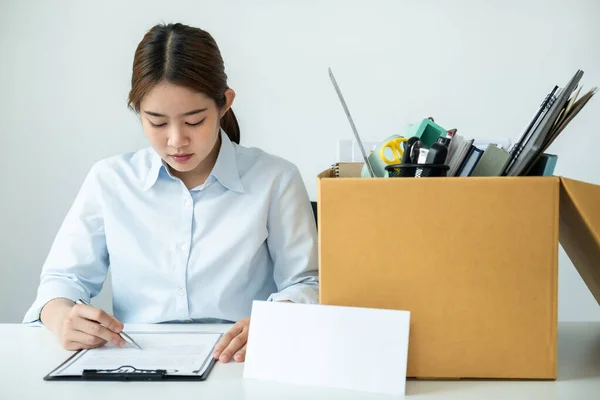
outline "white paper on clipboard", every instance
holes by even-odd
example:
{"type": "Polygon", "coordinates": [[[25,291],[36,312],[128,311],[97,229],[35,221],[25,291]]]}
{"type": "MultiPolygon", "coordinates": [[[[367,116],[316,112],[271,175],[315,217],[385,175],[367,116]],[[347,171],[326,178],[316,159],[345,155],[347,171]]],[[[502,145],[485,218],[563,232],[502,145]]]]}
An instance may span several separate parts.
{"type": "Polygon", "coordinates": [[[51,373],[51,376],[81,376],[84,370],[116,370],[127,367],[137,370],[153,370],[162,369],[166,370],[168,375],[202,375],[210,363],[214,347],[222,335],[221,333],[192,332],[149,332],[147,333],[131,333],[130,336],[141,346],[143,351],[129,345],[123,348],[108,344],[100,348],[80,351],[76,356],[51,373]]]}

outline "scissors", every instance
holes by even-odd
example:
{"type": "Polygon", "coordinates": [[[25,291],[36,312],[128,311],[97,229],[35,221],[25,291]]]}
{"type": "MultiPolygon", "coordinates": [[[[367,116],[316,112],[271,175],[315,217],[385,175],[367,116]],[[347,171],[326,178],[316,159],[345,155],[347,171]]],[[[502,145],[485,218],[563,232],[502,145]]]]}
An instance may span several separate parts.
{"type": "Polygon", "coordinates": [[[403,137],[397,137],[387,141],[381,145],[379,153],[380,158],[388,165],[395,164],[400,164],[402,159],[403,159],[404,151],[401,144],[409,140],[403,137]],[[390,161],[385,154],[385,149],[388,148],[391,150],[393,158],[390,161]]]}

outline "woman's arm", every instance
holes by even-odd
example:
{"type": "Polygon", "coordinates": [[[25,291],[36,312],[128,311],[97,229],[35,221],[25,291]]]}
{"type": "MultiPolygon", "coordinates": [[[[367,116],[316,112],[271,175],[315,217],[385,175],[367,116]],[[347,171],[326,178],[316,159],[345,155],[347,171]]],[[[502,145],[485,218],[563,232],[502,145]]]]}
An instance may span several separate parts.
{"type": "Polygon", "coordinates": [[[274,194],[269,211],[268,226],[269,235],[267,241],[270,253],[274,263],[274,278],[278,291],[269,297],[269,301],[289,301],[297,303],[318,303],[318,248],[316,224],[307,191],[298,169],[294,166],[284,177],[281,182],[278,191],[274,194]]]}
{"type": "Polygon", "coordinates": [[[98,175],[101,166],[97,163],[87,175],[55,238],[42,270],[40,283],[35,301],[28,311],[23,322],[41,322],[57,335],[65,348],[72,349],[96,347],[110,341],[117,344],[122,340],[113,332],[122,329],[122,324],[113,317],[98,309],[86,306],[73,306],[79,298],[88,300],[99,293],[105,280],[108,267],[108,256],[105,237],[98,175]],[[103,323],[107,328],[102,327],[97,322],[103,323]]]}
{"type": "MultiPolygon", "coordinates": [[[[315,219],[307,192],[299,172],[295,166],[282,179],[278,189],[274,194],[270,207],[267,227],[269,232],[267,242],[271,256],[274,262],[274,279],[279,291],[269,296],[268,301],[274,301],[304,303],[318,303],[318,278],[317,235],[315,219]]],[[[221,339],[215,347],[213,357],[217,358],[222,362],[227,362],[232,359],[238,362],[245,361],[245,357],[250,321],[250,316],[237,322],[221,339]]]]}

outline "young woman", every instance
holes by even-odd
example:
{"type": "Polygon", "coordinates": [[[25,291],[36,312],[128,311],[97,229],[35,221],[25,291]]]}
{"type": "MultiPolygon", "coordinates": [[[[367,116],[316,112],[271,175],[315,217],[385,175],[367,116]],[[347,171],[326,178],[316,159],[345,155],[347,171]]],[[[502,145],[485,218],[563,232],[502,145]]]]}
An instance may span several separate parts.
{"type": "Polygon", "coordinates": [[[210,34],[200,29],[180,24],[156,25],[144,36],[135,53],[129,105],[138,115],[151,146],[142,150],[105,159],[93,165],[59,231],[43,267],[36,299],[24,318],[24,323],[41,322],[57,335],[63,347],[70,350],[103,346],[107,341],[123,347],[124,343],[117,334],[125,323],[153,323],[187,321],[204,322],[227,321],[236,323],[217,346],[214,356],[223,361],[244,361],[252,301],[259,300],[316,303],[318,294],[316,226],[307,193],[297,168],[291,163],[257,149],[240,146],[239,126],[231,108],[236,93],[228,87],[220,50],[210,34]],[[109,265],[111,269],[114,316],[91,306],[75,304],[78,299],[88,300],[100,293],[109,265]]]}

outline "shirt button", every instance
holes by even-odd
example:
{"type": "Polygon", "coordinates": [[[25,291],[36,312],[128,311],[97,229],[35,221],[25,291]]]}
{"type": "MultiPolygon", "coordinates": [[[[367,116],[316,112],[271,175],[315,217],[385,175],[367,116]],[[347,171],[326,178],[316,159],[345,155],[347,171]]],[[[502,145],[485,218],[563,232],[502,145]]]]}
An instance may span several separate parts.
{"type": "Polygon", "coordinates": [[[187,245],[185,244],[181,244],[179,247],[181,251],[185,251],[183,252],[187,251],[187,245]]]}
{"type": "Polygon", "coordinates": [[[183,297],[185,294],[185,290],[183,288],[179,288],[178,292],[180,297],[183,297]]]}
{"type": "Polygon", "coordinates": [[[188,199],[185,202],[185,206],[187,207],[191,207],[192,204],[192,200],[188,199]]]}

